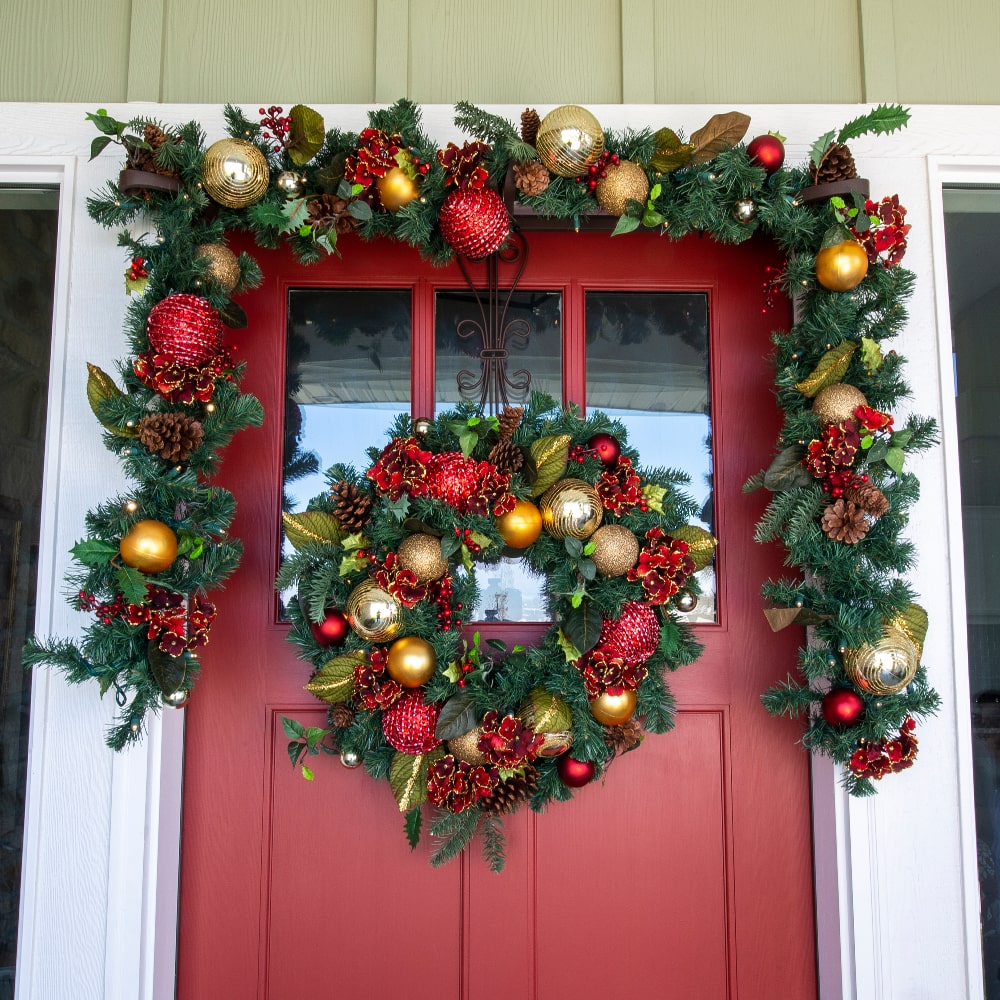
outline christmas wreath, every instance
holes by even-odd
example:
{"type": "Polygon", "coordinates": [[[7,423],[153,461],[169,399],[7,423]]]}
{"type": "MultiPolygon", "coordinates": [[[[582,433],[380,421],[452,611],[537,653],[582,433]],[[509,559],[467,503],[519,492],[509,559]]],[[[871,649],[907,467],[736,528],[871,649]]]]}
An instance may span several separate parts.
{"type": "Polygon", "coordinates": [[[305,729],[293,719],[284,719],[291,757],[310,778],[309,751],[339,753],[342,762],[389,781],[414,846],[420,835],[422,803],[431,802],[440,811],[431,832],[442,840],[434,861],[449,860],[484,826],[484,848],[495,870],[503,865],[501,817],[527,803],[536,811],[587,782],[621,753],[639,746],[646,731],[660,733],[672,726],[673,708],[662,674],[696,658],[700,650],[679,612],[696,606],[696,572],[711,561],[716,542],[707,530],[691,522],[697,506],[679,490],[688,477],[665,469],[644,469],[627,442],[625,428],[599,412],[585,420],[572,411],[558,411],[548,397],[534,396],[527,410],[507,406],[498,417],[482,417],[470,409],[446,413],[431,421],[399,419],[386,447],[369,451],[373,463],[363,474],[339,465],[329,471],[331,490],[316,498],[305,513],[284,515],[286,531],[296,550],[280,570],[279,588],[297,588],[291,637],[317,669],[306,688],[331,705],[329,729],[305,729]],[[478,601],[475,567],[514,552],[542,581],[546,611],[553,624],[537,646],[508,648],[498,639],[463,638],[459,628],[478,601]]]}

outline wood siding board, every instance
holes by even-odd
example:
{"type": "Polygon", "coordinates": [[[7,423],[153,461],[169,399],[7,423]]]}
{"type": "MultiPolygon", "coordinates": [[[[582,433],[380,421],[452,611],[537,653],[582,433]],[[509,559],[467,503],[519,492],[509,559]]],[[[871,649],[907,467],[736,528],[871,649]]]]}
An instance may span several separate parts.
{"type": "Polygon", "coordinates": [[[655,38],[652,29],[655,19],[655,0],[621,0],[621,25],[622,103],[648,103],[655,101],[656,87],[656,53],[655,38]]]}
{"type": "Polygon", "coordinates": [[[133,0],[131,7],[131,16],[128,61],[128,78],[127,101],[159,101],[161,96],[161,78],[163,62],[163,38],[164,0],[133,0]]]}
{"type": "Polygon", "coordinates": [[[893,4],[884,0],[859,0],[858,6],[859,26],[859,43],[862,63],[863,85],[863,100],[867,102],[894,102],[898,100],[898,82],[896,60],[896,29],[893,4]]]}
{"type": "Polygon", "coordinates": [[[391,103],[409,93],[409,0],[376,0],[374,49],[375,57],[374,86],[374,100],[380,103],[391,103]]]}

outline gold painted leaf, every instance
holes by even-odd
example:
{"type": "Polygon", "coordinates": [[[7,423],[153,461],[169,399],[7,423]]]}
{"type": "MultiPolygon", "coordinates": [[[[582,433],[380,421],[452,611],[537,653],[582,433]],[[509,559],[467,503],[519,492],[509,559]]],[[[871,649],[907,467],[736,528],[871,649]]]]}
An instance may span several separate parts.
{"type": "Polygon", "coordinates": [[[893,619],[890,624],[895,626],[905,633],[917,648],[918,660],[922,658],[922,649],[927,633],[929,625],[929,620],[927,612],[922,606],[911,602],[897,618],[893,619]]]}
{"type": "Polygon", "coordinates": [[[366,661],[362,652],[352,652],[337,657],[327,662],[304,688],[318,698],[331,704],[347,701],[354,695],[354,673],[357,666],[366,661]]]}
{"type": "Polygon", "coordinates": [[[323,118],[318,112],[304,105],[296,105],[289,111],[290,125],[290,142],[288,153],[291,160],[298,166],[304,166],[322,147],[325,140],[325,127],[323,118]]]}
{"type": "Polygon", "coordinates": [[[694,151],[691,161],[693,165],[709,162],[725,150],[733,147],[743,139],[750,125],[751,117],[739,112],[733,111],[728,113],[713,115],[705,125],[693,133],[690,138],[694,151]]]}
{"type": "Polygon", "coordinates": [[[706,530],[696,525],[685,525],[670,533],[672,537],[686,542],[689,547],[689,554],[695,564],[696,570],[701,570],[710,563],[713,557],[718,543],[714,536],[706,530]]]}
{"type": "Polygon", "coordinates": [[[520,710],[535,732],[547,732],[566,731],[572,729],[572,712],[566,701],[539,685],[530,691],[525,705],[520,710]]]}
{"type": "Polygon", "coordinates": [[[282,514],[283,523],[287,539],[295,549],[300,550],[309,544],[320,542],[335,545],[342,539],[343,533],[339,523],[332,515],[319,511],[307,511],[296,514],[286,512],[282,514]]]}
{"type": "Polygon", "coordinates": [[[136,438],[139,432],[131,428],[123,428],[105,423],[101,418],[99,410],[100,404],[110,399],[124,397],[124,393],[119,389],[112,378],[99,367],[87,362],[88,376],[86,391],[88,402],[95,415],[107,431],[120,437],[136,438]]]}
{"type": "Polygon", "coordinates": [[[656,151],[647,164],[650,169],[661,174],[666,174],[687,165],[694,151],[694,146],[689,143],[683,143],[674,131],[668,128],[662,128],[655,133],[656,151]]]}
{"type": "Polygon", "coordinates": [[[795,388],[808,398],[812,398],[824,388],[842,381],[850,365],[851,360],[858,347],[857,341],[847,340],[826,352],[820,359],[815,369],[804,379],[795,385],[795,388]]]}
{"type": "Polygon", "coordinates": [[[539,496],[562,477],[565,472],[568,462],[570,435],[561,434],[544,436],[533,442],[530,447],[530,460],[536,471],[536,477],[531,489],[531,496],[539,496]]]}
{"type": "Polygon", "coordinates": [[[394,755],[390,768],[389,781],[400,811],[405,812],[427,801],[427,781],[428,759],[426,754],[415,755],[398,752],[394,755]]]}

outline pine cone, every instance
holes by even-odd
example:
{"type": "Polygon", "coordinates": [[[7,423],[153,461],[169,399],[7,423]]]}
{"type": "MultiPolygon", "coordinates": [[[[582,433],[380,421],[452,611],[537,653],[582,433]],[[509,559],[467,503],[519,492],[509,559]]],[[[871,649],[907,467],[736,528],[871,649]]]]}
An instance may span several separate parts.
{"type": "Polygon", "coordinates": [[[353,723],[355,716],[355,710],[346,704],[341,702],[334,705],[330,711],[330,721],[333,726],[339,728],[345,728],[349,726],[353,723]]]}
{"type": "Polygon", "coordinates": [[[349,202],[335,195],[323,194],[309,201],[308,207],[309,223],[315,230],[323,232],[333,229],[339,234],[347,232],[355,228],[359,221],[348,212],[349,202]]]}
{"type": "Polygon", "coordinates": [[[335,502],[334,515],[344,530],[351,533],[360,531],[371,517],[372,501],[370,497],[355,486],[345,481],[340,481],[331,490],[331,495],[335,502]]]}
{"type": "Polygon", "coordinates": [[[533,197],[543,194],[547,189],[551,178],[548,171],[540,161],[533,160],[527,162],[514,164],[513,171],[516,189],[527,197],[533,197]]]}
{"type": "Polygon", "coordinates": [[[533,146],[536,144],[538,129],[541,121],[540,117],[535,109],[527,108],[521,115],[521,137],[524,142],[533,146]]]}
{"type": "Polygon", "coordinates": [[[861,509],[853,502],[839,499],[825,509],[822,520],[822,527],[825,533],[829,538],[849,544],[854,544],[864,538],[870,527],[865,511],[861,509]]]}
{"type": "Polygon", "coordinates": [[[524,455],[520,448],[508,440],[500,440],[490,451],[488,457],[489,462],[503,475],[510,475],[520,470],[524,463],[524,455]]]}
{"type": "Polygon", "coordinates": [[[188,460],[192,452],[200,446],[204,437],[204,430],[202,424],[192,417],[181,413],[170,412],[148,414],[140,419],[137,425],[139,441],[149,451],[168,461],[175,463],[182,463],[188,460]]]}
{"type": "Polygon", "coordinates": [[[135,169],[155,173],[165,176],[177,177],[176,171],[159,166],[155,158],[156,153],[159,148],[168,142],[173,141],[160,127],[148,123],[144,128],[143,139],[151,148],[147,149],[141,148],[132,150],[129,157],[129,165],[135,169]]]}
{"type": "Polygon", "coordinates": [[[523,416],[524,408],[517,406],[505,406],[500,414],[498,419],[499,425],[499,436],[501,441],[509,441],[519,425],[523,416]]]}
{"type": "Polygon", "coordinates": [[[846,145],[839,143],[832,143],[825,152],[818,167],[813,164],[810,165],[810,174],[814,184],[820,184],[855,178],[858,176],[854,159],[850,150],[846,145]]]}
{"type": "Polygon", "coordinates": [[[483,811],[501,815],[513,812],[527,799],[534,793],[538,786],[538,771],[533,765],[527,765],[523,771],[515,774],[499,783],[491,796],[482,801],[481,807],[483,811]]]}
{"type": "Polygon", "coordinates": [[[636,719],[631,719],[619,726],[605,727],[604,732],[605,741],[615,757],[636,748],[643,741],[644,733],[641,725],[636,719]]]}
{"type": "Polygon", "coordinates": [[[853,503],[867,514],[874,518],[880,517],[889,510],[889,501],[879,488],[871,484],[867,484],[854,488],[845,491],[845,499],[853,503]]]}
{"type": "Polygon", "coordinates": [[[152,147],[154,151],[158,149],[168,141],[168,137],[164,131],[157,125],[150,123],[144,126],[144,141],[152,147]]]}

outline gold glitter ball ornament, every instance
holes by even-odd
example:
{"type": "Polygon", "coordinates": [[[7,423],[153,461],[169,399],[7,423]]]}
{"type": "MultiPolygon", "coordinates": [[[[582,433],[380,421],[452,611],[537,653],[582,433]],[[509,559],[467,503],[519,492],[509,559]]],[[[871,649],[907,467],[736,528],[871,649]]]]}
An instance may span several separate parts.
{"type": "Polygon", "coordinates": [[[405,688],[416,688],[424,684],[433,676],[437,663],[435,650],[429,642],[417,636],[404,636],[393,643],[388,650],[386,669],[390,676],[405,688]]]}
{"type": "Polygon", "coordinates": [[[588,110],[576,105],[565,105],[556,108],[545,116],[540,123],[535,145],[541,161],[550,172],[559,176],[573,178],[581,175],[598,160],[604,148],[604,133],[596,117],[588,110]]]}
{"type": "Polygon", "coordinates": [[[595,547],[591,557],[597,568],[598,572],[605,576],[612,577],[622,576],[635,566],[638,560],[640,548],[638,540],[632,531],[621,525],[607,524],[597,529],[590,539],[595,547]]]}
{"type": "Polygon", "coordinates": [[[208,264],[206,276],[227,294],[233,291],[240,279],[240,269],[237,256],[225,244],[219,243],[199,245],[195,252],[196,257],[207,259],[208,264]]]}
{"type": "Polygon", "coordinates": [[[582,480],[569,478],[560,480],[541,496],[539,503],[544,530],[553,537],[560,539],[571,537],[582,539],[590,537],[600,525],[603,518],[603,506],[595,488],[582,480]]]}
{"type": "Polygon", "coordinates": [[[894,625],[887,625],[884,630],[882,638],[875,644],[844,651],[844,667],[849,678],[861,691],[874,696],[888,696],[899,692],[913,680],[919,665],[919,652],[915,644],[902,629],[894,625]]]}
{"type": "Polygon", "coordinates": [[[266,157],[256,146],[244,140],[233,138],[226,138],[213,143],[205,152],[203,162],[203,185],[206,192],[214,201],[226,207],[237,209],[251,205],[260,200],[267,191],[270,175],[266,157]]]}
{"type": "Polygon", "coordinates": [[[441,540],[429,534],[418,532],[407,537],[398,545],[397,554],[400,568],[413,571],[419,583],[426,583],[439,579],[447,571],[448,563],[441,555],[441,540]]]}
{"type": "Polygon", "coordinates": [[[594,193],[599,206],[610,214],[619,217],[625,214],[630,200],[634,200],[645,206],[649,195],[650,185],[644,169],[638,164],[626,159],[617,164],[609,164],[604,170],[605,176],[598,181],[594,193]]]}
{"type": "Polygon", "coordinates": [[[596,698],[590,701],[590,711],[594,718],[604,726],[617,726],[628,722],[632,717],[635,711],[637,699],[636,691],[627,689],[618,694],[611,694],[606,691],[596,698]]]}
{"type": "Polygon", "coordinates": [[[366,580],[357,586],[349,595],[345,610],[349,623],[356,633],[363,639],[374,642],[384,642],[396,636],[401,626],[400,616],[401,612],[400,606],[391,595],[372,580],[366,580]]]}
{"type": "Polygon", "coordinates": [[[859,406],[868,406],[867,399],[859,389],[846,383],[836,383],[820,390],[813,399],[812,410],[821,425],[833,425],[852,418],[855,409],[859,406]]]}
{"type": "Polygon", "coordinates": [[[490,761],[486,754],[479,749],[479,741],[482,735],[482,729],[478,726],[461,735],[447,741],[447,751],[459,760],[464,761],[474,767],[482,765],[488,765],[490,761]]]}

